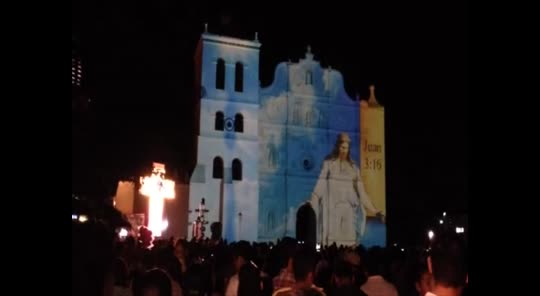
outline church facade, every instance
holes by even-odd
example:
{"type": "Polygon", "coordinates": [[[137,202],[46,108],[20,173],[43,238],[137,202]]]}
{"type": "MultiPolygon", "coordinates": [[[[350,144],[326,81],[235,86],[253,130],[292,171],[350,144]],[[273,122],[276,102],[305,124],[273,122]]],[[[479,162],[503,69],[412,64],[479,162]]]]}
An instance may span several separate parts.
{"type": "MultiPolygon", "coordinates": [[[[333,150],[339,135],[345,133],[350,139],[350,158],[358,164],[360,159],[360,104],[346,93],[342,74],[335,69],[322,67],[308,48],[305,57],[296,62],[283,62],[276,65],[273,83],[266,87],[261,87],[259,81],[259,52],[261,44],[256,40],[246,40],[203,33],[198,45],[196,55],[196,83],[200,88],[200,97],[197,108],[198,116],[197,163],[190,180],[189,195],[189,208],[194,210],[204,197],[208,211],[205,218],[209,223],[221,221],[223,226],[223,237],[228,240],[273,241],[284,236],[296,237],[296,220],[299,209],[311,200],[315,186],[321,177],[321,170],[324,160],[333,150]]],[[[354,210],[350,210],[330,221],[333,229],[348,228],[342,233],[353,233],[354,210]]],[[[354,239],[346,238],[340,239],[338,234],[333,241],[348,244],[354,243],[354,239]]],[[[188,221],[195,221],[198,213],[191,212],[188,221]]],[[[337,206],[331,202],[330,207],[337,206]]]]}

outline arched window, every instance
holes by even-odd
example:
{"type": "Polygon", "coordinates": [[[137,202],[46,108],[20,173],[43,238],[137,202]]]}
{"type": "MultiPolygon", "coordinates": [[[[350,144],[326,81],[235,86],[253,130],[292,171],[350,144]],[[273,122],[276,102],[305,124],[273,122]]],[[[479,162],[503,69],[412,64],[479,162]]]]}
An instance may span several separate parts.
{"type": "Polygon", "coordinates": [[[220,58],[221,59],[218,59],[216,67],[216,89],[222,89],[222,91],[225,87],[225,64],[224,60],[220,58]]]}
{"type": "Polygon", "coordinates": [[[239,113],[235,115],[234,126],[235,133],[236,132],[243,132],[243,125],[244,127],[243,120],[243,115],[239,113]]]}
{"type": "Polygon", "coordinates": [[[213,161],[213,172],[212,174],[213,178],[218,179],[222,179],[223,177],[223,161],[221,157],[217,156],[216,156],[213,161]]]}
{"type": "Polygon", "coordinates": [[[224,129],[224,116],[223,112],[219,111],[215,113],[215,130],[223,131],[224,129]]]}
{"type": "Polygon", "coordinates": [[[243,87],[244,69],[243,64],[239,62],[237,62],[235,68],[235,91],[238,92],[243,92],[243,87]]]}
{"type": "Polygon", "coordinates": [[[313,83],[312,73],[309,69],[306,73],[306,77],[305,84],[308,85],[312,85],[313,83]]]}
{"type": "Polygon", "coordinates": [[[232,179],[237,181],[241,181],[242,179],[242,164],[240,160],[238,159],[234,159],[232,163],[232,179]]]}

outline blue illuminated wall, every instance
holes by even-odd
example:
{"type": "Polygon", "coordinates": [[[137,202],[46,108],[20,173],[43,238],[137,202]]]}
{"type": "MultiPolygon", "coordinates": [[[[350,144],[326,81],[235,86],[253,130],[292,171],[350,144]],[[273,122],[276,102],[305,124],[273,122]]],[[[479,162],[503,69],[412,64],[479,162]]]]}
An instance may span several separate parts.
{"type": "MultiPolygon", "coordinates": [[[[270,86],[261,88],[259,84],[259,42],[226,37],[204,33],[198,47],[200,91],[199,120],[199,133],[197,145],[197,164],[190,181],[190,209],[195,209],[203,196],[206,200],[206,206],[210,210],[206,217],[210,223],[219,220],[221,212],[224,227],[223,233],[226,240],[273,241],[284,236],[295,236],[296,216],[299,207],[310,199],[321,170],[323,159],[331,152],[338,134],[344,132],[351,137],[351,156],[357,162],[359,158],[359,104],[348,96],[344,89],[343,77],[339,71],[329,68],[322,68],[308,48],[304,58],[295,63],[279,63],[275,70],[274,81],[270,86]],[[232,163],[235,159],[241,162],[242,180],[234,180],[232,163]],[[216,178],[214,170],[216,156],[223,160],[223,176],[216,178]],[[235,131],[236,114],[242,115],[243,131],[235,131]],[[238,92],[239,64],[242,69],[242,89],[238,92]],[[217,124],[223,116],[223,129],[217,124]],[[218,82],[220,78],[224,72],[224,81],[218,82]]],[[[189,221],[194,221],[197,213],[191,213],[189,221]]]]}
{"type": "Polygon", "coordinates": [[[276,67],[274,82],[269,87],[261,89],[261,104],[259,116],[259,143],[260,147],[259,170],[260,182],[259,205],[259,239],[264,240],[273,240],[287,235],[295,237],[296,214],[299,207],[309,199],[319,176],[323,160],[333,147],[337,136],[340,132],[347,132],[351,138],[351,155],[353,159],[358,159],[359,114],[358,103],[352,100],[346,93],[343,86],[343,77],[339,72],[330,68],[323,69],[308,50],[304,58],[297,63],[281,63],[276,67]]]}
{"type": "MultiPolygon", "coordinates": [[[[206,218],[208,222],[207,230],[212,222],[219,221],[220,211],[223,221],[223,234],[229,241],[240,240],[257,241],[259,176],[258,161],[258,123],[259,101],[259,51],[260,43],[208,34],[203,34],[197,52],[198,62],[202,70],[197,78],[201,82],[199,109],[199,134],[197,142],[197,164],[190,180],[190,209],[195,209],[203,197],[209,210],[206,218]],[[221,159],[223,166],[221,177],[213,174],[215,159],[221,159]],[[233,174],[233,164],[235,160],[240,163],[241,173],[241,180],[235,180],[233,174]],[[242,81],[240,90],[236,84],[236,79],[239,75],[242,81]],[[216,82],[218,76],[223,78],[221,84],[216,82]],[[241,130],[235,127],[241,121],[241,130]],[[221,126],[216,130],[216,120],[221,126]],[[222,75],[217,74],[221,69],[222,75]]],[[[188,221],[195,221],[196,213],[191,213],[188,221]]]]}

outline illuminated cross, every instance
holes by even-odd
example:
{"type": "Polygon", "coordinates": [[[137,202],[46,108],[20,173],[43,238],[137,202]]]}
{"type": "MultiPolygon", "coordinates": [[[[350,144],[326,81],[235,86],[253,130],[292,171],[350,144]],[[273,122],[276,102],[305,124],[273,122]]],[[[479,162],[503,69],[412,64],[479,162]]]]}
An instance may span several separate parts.
{"type": "Polygon", "coordinates": [[[165,173],[165,165],[158,163],[153,163],[153,167],[152,176],[140,177],[141,185],[140,193],[149,197],[148,224],[148,229],[151,230],[154,237],[159,237],[166,226],[164,224],[163,217],[164,199],[173,199],[175,196],[175,181],[164,179],[165,173]]]}

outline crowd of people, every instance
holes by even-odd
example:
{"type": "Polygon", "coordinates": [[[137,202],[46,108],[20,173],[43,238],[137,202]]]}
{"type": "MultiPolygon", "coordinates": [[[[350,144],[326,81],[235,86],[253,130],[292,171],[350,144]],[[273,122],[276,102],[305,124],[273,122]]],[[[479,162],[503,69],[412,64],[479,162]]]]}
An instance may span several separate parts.
{"type": "Polygon", "coordinates": [[[403,249],[395,246],[365,248],[361,245],[354,247],[337,246],[333,244],[317,249],[287,236],[276,243],[251,243],[244,241],[228,243],[220,239],[186,240],[173,238],[156,240],[149,246],[133,236],[122,238],[113,230],[99,223],[74,223],[72,247],[72,295],[99,295],[138,296],[161,295],[173,296],[184,295],[232,296],[239,295],[267,296],[274,295],[284,296],[293,295],[377,295],[425,296],[465,295],[468,287],[466,245],[465,236],[457,234],[438,235],[430,246],[403,249]]]}

